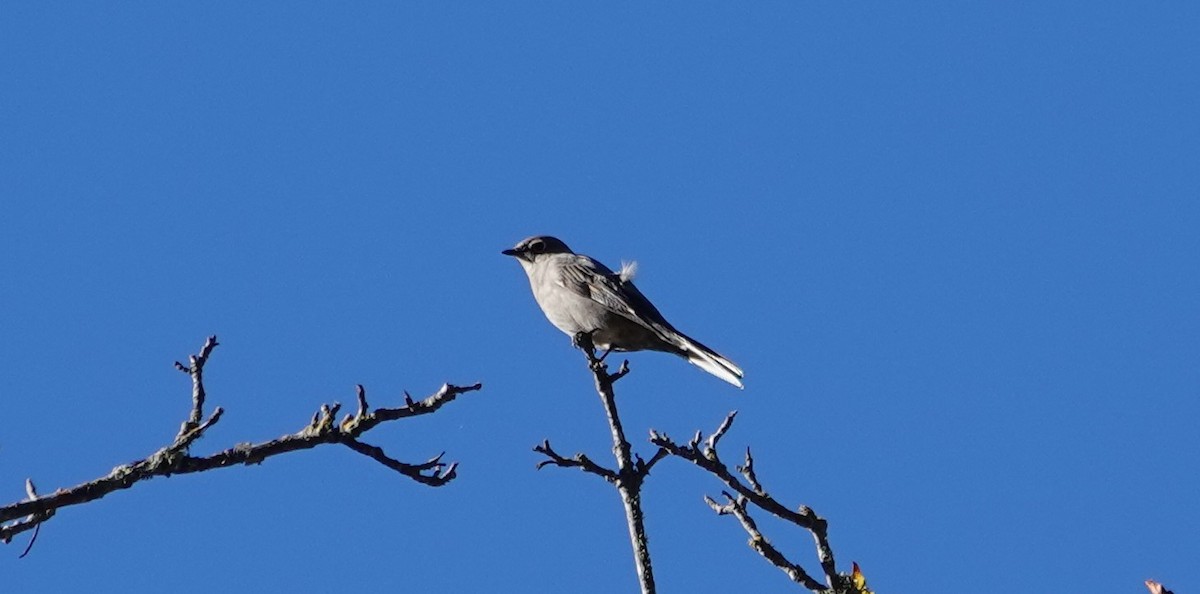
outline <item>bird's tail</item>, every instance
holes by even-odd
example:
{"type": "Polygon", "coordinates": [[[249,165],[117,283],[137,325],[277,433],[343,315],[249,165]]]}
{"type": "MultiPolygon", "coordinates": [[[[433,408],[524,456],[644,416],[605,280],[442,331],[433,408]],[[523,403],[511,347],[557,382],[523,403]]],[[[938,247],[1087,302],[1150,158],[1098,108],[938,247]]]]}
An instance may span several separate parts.
{"type": "Polygon", "coordinates": [[[698,342],[680,334],[683,339],[681,346],[681,354],[691,363],[711,374],[739,388],[744,388],[741,380],[744,376],[744,372],[734,363],[702,344],[698,342]]]}

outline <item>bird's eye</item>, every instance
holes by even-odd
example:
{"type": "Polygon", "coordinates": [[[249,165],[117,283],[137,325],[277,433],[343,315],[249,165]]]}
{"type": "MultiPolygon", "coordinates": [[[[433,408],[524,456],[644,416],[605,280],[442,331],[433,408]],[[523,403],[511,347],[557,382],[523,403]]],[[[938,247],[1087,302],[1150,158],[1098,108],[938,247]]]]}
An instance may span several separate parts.
{"type": "Polygon", "coordinates": [[[541,253],[545,250],[545,245],[543,241],[537,240],[538,241],[531,242],[528,249],[532,253],[541,253]]]}

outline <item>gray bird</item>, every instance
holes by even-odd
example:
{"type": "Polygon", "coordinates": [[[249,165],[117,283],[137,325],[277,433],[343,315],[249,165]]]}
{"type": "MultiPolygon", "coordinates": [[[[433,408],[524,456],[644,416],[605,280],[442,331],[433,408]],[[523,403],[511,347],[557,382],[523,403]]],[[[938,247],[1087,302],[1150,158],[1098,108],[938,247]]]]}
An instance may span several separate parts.
{"type": "Polygon", "coordinates": [[[517,258],[527,275],[536,300],[550,322],[573,339],[581,333],[590,333],[594,346],[607,351],[655,350],[675,354],[715,376],[740,388],[744,374],[738,366],[706,346],[676,330],[632,283],[637,264],[624,264],[618,274],[586,255],[575,254],[559,239],[548,236],[534,236],[501,253],[517,258]]]}

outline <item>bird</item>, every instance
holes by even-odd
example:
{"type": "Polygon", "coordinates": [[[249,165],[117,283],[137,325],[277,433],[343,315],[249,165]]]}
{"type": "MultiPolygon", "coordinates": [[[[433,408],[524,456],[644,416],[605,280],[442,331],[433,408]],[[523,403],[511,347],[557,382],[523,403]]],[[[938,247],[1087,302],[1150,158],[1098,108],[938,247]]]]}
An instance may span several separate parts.
{"type": "Polygon", "coordinates": [[[617,273],[587,255],[574,253],[561,239],[544,235],[527,238],[500,253],[516,258],[527,275],[535,299],[549,321],[576,342],[581,335],[588,335],[595,346],[608,352],[622,352],[648,350],[666,352],[682,357],[707,372],[739,388],[743,388],[744,371],[733,362],[674,328],[632,282],[637,263],[624,263],[617,273]]]}

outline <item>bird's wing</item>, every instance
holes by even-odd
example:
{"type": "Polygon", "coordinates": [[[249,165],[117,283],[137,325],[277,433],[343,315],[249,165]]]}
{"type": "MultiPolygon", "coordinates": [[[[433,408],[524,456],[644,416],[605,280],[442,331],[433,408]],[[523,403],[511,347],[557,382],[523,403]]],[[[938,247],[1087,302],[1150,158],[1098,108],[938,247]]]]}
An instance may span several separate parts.
{"type": "Polygon", "coordinates": [[[625,280],[601,263],[587,256],[577,255],[562,264],[560,281],[567,288],[599,303],[610,310],[623,316],[662,335],[675,330],[655,307],[629,280],[625,280]]]}
{"type": "Polygon", "coordinates": [[[600,304],[609,310],[651,331],[665,343],[674,346],[679,354],[706,371],[740,388],[742,384],[743,371],[735,364],[701,343],[681,333],[665,320],[660,312],[633,284],[628,269],[622,274],[615,273],[599,262],[585,256],[572,255],[562,261],[557,282],[565,288],[600,304]]]}

